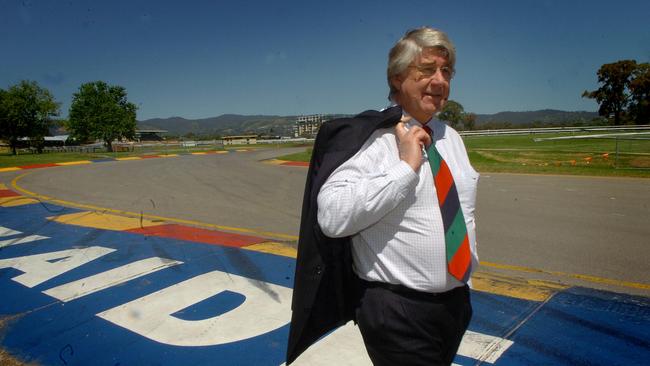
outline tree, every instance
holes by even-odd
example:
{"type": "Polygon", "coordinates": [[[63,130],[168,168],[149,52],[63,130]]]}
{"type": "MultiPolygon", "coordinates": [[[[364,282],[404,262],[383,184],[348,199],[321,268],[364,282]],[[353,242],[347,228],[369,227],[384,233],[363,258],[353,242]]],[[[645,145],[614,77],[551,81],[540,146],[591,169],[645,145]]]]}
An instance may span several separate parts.
{"type": "Polygon", "coordinates": [[[596,100],[599,105],[599,115],[607,117],[613,116],[615,125],[622,124],[624,113],[629,103],[629,95],[626,90],[628,86],[633,73],[637,66],[636,61],[632,60],[622,60],[616,62],[602,65],[597,73],[598,77],[598,82],[603,85],[595,91],[584,91],[582,96],[596,100]]]}
{"type": "Polygon", "coordinates": [[[452,100],[448,100],[445,104],[441,111],[438,115],[438,119],[449,122],[450,126],[456,129],[460,123],[463,119],[464,114],[464,110],[463,106],[459,103],[452,100]]]}
{"type": "Polygon", "coordinates": [[[86,141],[98,139],[103,140],[109,152],[113,152],[112,143],[115,139],[134,138],[136,126],[136,113],[137,107],[132,103],[127,101],[127,94],[125,88],[118,86],[111,86],[102,81],[96,81],[81,85],[78,92],[74,93],[69,113],[69,119],[67,127],[73,138],[79,141],[86,141]]]}
{"type": "Polygon", "coordinates": [[[645,124],[650,123],[650,63],[643,63],[638,65],[632,74],[632,78],[629,83],[630,97],[630,105],[629,110],[630,116],[634,119],[637,124],[645,124]]]}
{"type": "Polygon", "coordinates": [[[463,120],[464,130],[472,130],[475,128],[476,120],[477,119],[476,114],[472,113],[465,113],[463,117],[463,120]]]}
{"type": "Polygon", "coordinates": [[[44,145],[44,138],[49,132],[49,128],[52,123],[52,117],[57,116],[59,112],[59,105],[48,90],[40,87],[36,82],[23,80],[19,84],[12,86],[6,91],[0,89],[0,137],[8,142],[13,154],[16,155],[16,149],[20,138],[28,136],[31,145],[36,147],[38,152],[41,153],[44,145]]]}

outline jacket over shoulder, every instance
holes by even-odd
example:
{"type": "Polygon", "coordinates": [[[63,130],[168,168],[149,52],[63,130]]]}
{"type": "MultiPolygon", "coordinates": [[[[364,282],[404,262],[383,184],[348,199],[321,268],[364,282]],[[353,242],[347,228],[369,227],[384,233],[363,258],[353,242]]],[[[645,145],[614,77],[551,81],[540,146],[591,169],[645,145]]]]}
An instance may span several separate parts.
{"type": "Polygon", "coordinates": [[[307,348],[325,334],[353,319],[356,299],[355,279],[352,268],[351,243],[350,237],[330,238],[324,235],[320,229],[317,219],[317,197],[320,189],[334,170],[357,153],[366,141],[375,130],[394,126],[402,117],[401,107],[393,107],[382,111],[366,111],[354,117],[334,120],[327,122],[322,125],[316,138],[308,172],[303,200],[292,304],[292,315],[287,354],[287,364],[291,363],[307,348]]]}

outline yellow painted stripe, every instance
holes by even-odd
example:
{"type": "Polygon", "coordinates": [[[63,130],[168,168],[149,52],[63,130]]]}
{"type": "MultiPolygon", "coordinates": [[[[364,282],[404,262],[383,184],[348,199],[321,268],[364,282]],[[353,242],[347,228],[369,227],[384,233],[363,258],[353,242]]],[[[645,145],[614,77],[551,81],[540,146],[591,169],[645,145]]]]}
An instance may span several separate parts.
{"type": "Polygon", "coordinates": [[[150,220],[111,214],[97,211],[87,211],[70,214],[48,217],[49,220],[60,223],[93,228],[111,230],[121,231],[145,227],[162,225],[164,222],[150,220]]]}
{"type": "Polygon", "coordinates": [[[477,271],[472,275],[472,284],[474,290],[505,296],[533,301],[543,301],[559,291],[569,287],[555,283],[537,280],[528,280],[521,278],[517,278],[477,271]]]}
{"type": "Polygon", "coordinates": [[[161,155],[157,155],[160,157],[165,158],[176,157],[179,155],[177,154],[163,154],[161,155]]]}
{"type": "Polygon", "coordinates": [[[280,165],[286,162],[284,160],[274,159],[269,159],[264,161],[264,163],[270,164],[273,165],[280,165]]]}
{"type": "Polygon", "coordinates": [[[15,197],[4,197],[0,198],[0,206],[5,207],[12,207],[38,203],[39,201],[35,199],[31,198],[27,198],[22,196],[19,196],[15,197]]]}
{"type": "Polygon", "coordinates": [[[220,151],[215,151],[216,154],[226,154],[230,152],[228,151],[226,151],[222,150],[220,151]]]}
{"type": "Polygon", "coordinates": [[[138,160],[141,160],[141,157],[133,156],[129,157],[125,157],[117,158],[115,159],[119,161],[138,160]]]}
{"type": "Polygon", "coordinates": [[[208,153],[204,152],[193,152],[190,154],[195,155],[205,155],[208,153]]]}
{"type": "Polygon", "coordinates": [[[521,266],[502,264],[480,261],[481,265],[500,269],[504,269],[530,273],[534,273],[547,274],[555,276],[572,278],[594,283],[612,285],[639,289],[650,290],[650,284],[618,280],[582,274],[577,274],[555,271],[549,271],[521,266]]]}
{"type": "Polygon", "coordinates": [[[9,167],[5,168],[0,168],[0,172],[8,172],[13,171],[22,170],[21,168],[15,167],[9,167]]]}
{"type": "Polygon", "coordinates": [[[66,162],[56,163],[56,165],[64,166],[77,165],[87,164],[91,164],[92,162],[88,160],[83,160],[81,161],[76,161],[66,162]]]}
{"type": "Polygon", "coordinates": [[[250,150],[246,149],[237,149],[234,151],[239,152],[246,152],[250,150]]]}
{"type": "Polygon", "coordinates": [[[282,243],[274,242],[263,242],[265,243],[260,243],[242,247],[244,249],[267,253],[293,258],[297,258],[297,250],[293,247],[282,243]]]}

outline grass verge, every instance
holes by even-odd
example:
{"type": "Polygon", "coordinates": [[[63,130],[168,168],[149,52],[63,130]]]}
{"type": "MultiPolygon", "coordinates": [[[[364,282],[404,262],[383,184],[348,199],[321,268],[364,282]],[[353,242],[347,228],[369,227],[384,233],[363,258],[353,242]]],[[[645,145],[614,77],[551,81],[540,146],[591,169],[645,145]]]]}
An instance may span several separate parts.
{"type": "MultiPolygon", "coordinates": [[[[617,141],[613,139],[599,139],[595,138],[583,139],[553,140],[535,142],[533,138],[559,137],[571,135],[569,134],[549,134],[545,135],[501,136],[479,136],[465,137],[464,141],[472,164],[479,172],[495,172],[529,174],[549,174],[601,176],[638,177],[650,178],[650,140],[635,140],[619,139],[617,148],[617,141]]],[[[311,148],[304,152],[278,157],[282,160],[310,162],[311,148]]]]}
{"type": "Polygon", "coordinates": [[[249,149],[256,149],[272,147],[275,148],[283,148],[309,146],[302,143],[288,143],[286,144],[267,144],[245,145],[228,145],[223,148],[217,145],[213,146],[208,145],[189,148],[169,147],[163,145],[157,146],[151,146],[145,149],[138,148],[134,151],[116,152],[90,152],[86,153],[72,152],[54,152],[39,154],[28,153],[23,152],[13,156],[7,149],[0,150],[0,168],[15,167],[37,164],[59,163],[110,158],[120,158],[136,156],[149,155],[179,154],[206,151],[228,150],[249,149]]]}
{"type": "Polygon", "coordinates": [[[91,152],[87,153],[67,152],[56,152],[39,154],[25,153],[14,155],[7,153],[0,153],[0,168],[9,167],[16,167],[35,164],[60,163],[75,161],[92,160],[110,158],[120,158],[136,156],[149,155],[176,154],[206,151],[223,150],[216,148],[196,148],[192,149],[162,149],[140,150],[125,152],[91,152]]]}

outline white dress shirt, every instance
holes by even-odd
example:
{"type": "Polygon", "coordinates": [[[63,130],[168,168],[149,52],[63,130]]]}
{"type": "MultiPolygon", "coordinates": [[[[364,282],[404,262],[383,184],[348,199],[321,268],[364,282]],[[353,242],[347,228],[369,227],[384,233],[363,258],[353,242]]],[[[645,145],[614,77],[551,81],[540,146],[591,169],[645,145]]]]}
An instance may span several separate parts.
{"type": "MultiPolygon", "coordinates": [[[[343,237],[352,235],[352,253],[355,273],[362,279],[403,285],[413,289],[428,292],[443,292],[464,285],[449,274],[446,267],[445,238],[442,219],[430,165],[426,157],[417,173],[405,162],[400,160],[394,127],[375,131],[355,155],[336,169],[321,188],[318,197],[318,222],[324,234],[331,237],[343,237]]],[[[476,241],[474,212],[479,174],[471,166],[462,139],[456,131],[440,121],[432,120],[427,124],[432,129],[435,146],[449,167],[456,185],[467,227],[472,257],[472,269],[477,267],[476,241]]],[[[407,128],[420,123],[413,119],[406,124],[407,128]]]]}

